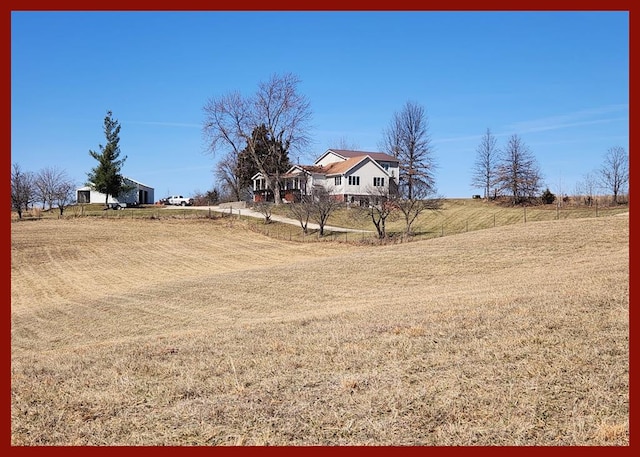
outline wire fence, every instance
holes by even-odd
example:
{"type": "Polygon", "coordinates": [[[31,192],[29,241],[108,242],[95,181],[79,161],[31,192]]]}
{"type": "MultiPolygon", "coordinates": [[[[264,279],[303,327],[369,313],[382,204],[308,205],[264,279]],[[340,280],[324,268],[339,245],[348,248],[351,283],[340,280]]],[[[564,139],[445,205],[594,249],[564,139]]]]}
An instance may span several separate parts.
{"type": "MultiPolygon", "coordinates": [[[[373,224],[359,231],[331,229],[326,228],[322,234],[319,229],[309,229],[305,232],[300,225],[276,222],[265,223],[265,218],[248,217],[240,208],[222,212],[184,208],[165,208],[161,207],[129,208],[118,210],[104,210],[99,208],[77,205],[67,208],[61,217],[57,208],[47,213],[37,208],[23,213],[23,220],[62,218],[93,217],[112,219],[223,219],[232,224],[238,221],[254,232],[277,239],[300,242],[338,241],[348,243],[400,243],[428,238],[440,237],[508,225],[565,219],[603,217],[628,212],[628,206],[600,206],[596,204],[591,206],[523,207],[518,209],[510,208],[482,208],[465,214],[463,209],[451,209],[433,213],[426,213],[412,226],[411,235],[407,235],[403,221],[395,219],[387,224],[387,238],[380,240],[373,224]]],[[[330,226],[340,225],[329,221],[330,226]]],[[[12,219],[17,219],[17,215],[12,214],[12,219]]]]}

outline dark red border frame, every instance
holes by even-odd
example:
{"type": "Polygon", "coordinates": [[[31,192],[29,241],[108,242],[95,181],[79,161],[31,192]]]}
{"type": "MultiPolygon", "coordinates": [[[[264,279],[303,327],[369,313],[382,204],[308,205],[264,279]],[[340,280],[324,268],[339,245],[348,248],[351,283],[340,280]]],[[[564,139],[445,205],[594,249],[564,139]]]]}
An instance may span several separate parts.
{"type": "MultiPolygon", "coordinates": [[[[503,0],[473,1],[469,0],[433,1],[405,0],[386,1],[378,0],[278,0],[271,2],[248,0],[233,2],[228,1],[183,0],[179,2],[167,0],[113,0],[102,3],[77,0],[48,1],[44,0],[9,0],[2,18],[2,49],[4,65],[2,75],[6,82],[2,97],[5,115],[3,124],[5,153],[1,154],[5,176],[5,196],[10,194],[11,140],[11,11],[75,11],[79,10],[110,11],[123,10],[130,11],[159,10],[168,11],[191,10],[195,11],[216,10],[224,11],[293,10],[301,11],[358,10],[390,11],[395,10],[471,11],[490,10],[521,11],[577,11],[581,10],[600,11],[629,11],[630,82],[636,80],[640,74],[636,69],[638,49],[638,32],[633,29],[640,23],[639,9],[632,0],[522,0],[518,2],[503,0]]],[[[636,443],[636,419],[635,383],[632,377],[635,372],[635,339],[633,335],[637,319],[632,304],[636,295],[632,280],[635,267],[633,234],[637,225],[634,213],[630,213],[630,330],[629,334],[630,356],[630,445],[626,447],[437,447],[308,447],[238,448],[116,447],[11,447],[11,399],[10,392],[11,334],[10,280],[11,262],[9,217],[2,231],[7,234],[1,250],[5,260],[3,273],[8,299],[4,316],[5,344],[4,362],[5,370],[2,380],[5,413],[2,417],[2,448],[15,455],[46,453],[108,455],[115,453],[159,452],[172,454],[178,452],[200,453],[264,454],[262,453],[321,455],[327,452],[344,454],[378,452],[457,454],[485,453],[510,455],[559,454],[605,454],[630,455],[636,443]]],[[[638,98],[630,83],[629,92],[629,149],[631,180],[629,192],[633,193],[633,182],[636,174],[635,160],[631,153],[634,147],[635,107],[638,98]]]]}

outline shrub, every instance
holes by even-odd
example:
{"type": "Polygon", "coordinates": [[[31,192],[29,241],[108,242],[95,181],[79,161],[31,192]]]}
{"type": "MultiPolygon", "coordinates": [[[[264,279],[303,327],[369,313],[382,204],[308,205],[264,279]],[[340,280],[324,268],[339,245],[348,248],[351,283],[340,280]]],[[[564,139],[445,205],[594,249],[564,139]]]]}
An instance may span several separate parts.
{"type": "Polygon", "coordinates": [[[548,189],[550,188],[546,188],[546,190],[542,193],[541,197],[542,203],[546,204],[550,204],[554,202],[556,198],[556,196],[548,189]]]}

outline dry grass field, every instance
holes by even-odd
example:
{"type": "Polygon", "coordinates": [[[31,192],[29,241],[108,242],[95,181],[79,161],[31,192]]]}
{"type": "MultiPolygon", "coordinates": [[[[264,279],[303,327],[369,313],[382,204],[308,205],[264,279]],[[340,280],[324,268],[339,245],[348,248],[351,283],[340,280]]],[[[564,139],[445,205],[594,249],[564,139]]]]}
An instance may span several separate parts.
{"type": "Polygon", "coordinates": [[[629,445],[629,221],[626,215],[517,224],[399,245],[369,246],[335,242],[299,243],[273,239],[248,230],[246,224],[218,219],[175,220],[79,218],[11,223],[11,445],[629,445]]]}

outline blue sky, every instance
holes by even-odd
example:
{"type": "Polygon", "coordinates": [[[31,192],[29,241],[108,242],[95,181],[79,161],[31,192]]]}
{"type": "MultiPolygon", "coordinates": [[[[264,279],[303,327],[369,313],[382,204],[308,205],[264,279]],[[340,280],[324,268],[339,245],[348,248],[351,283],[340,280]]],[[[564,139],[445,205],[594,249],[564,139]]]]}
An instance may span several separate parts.
{"type": "Polygon", "coordinates": [[[571,194],[584,175],[600,167],[608,147],[621,146],[629,151],[629,12],[145,12],[11,12],[11,160],[25,170],[36,172],[45,167],[59,167],[81,186],[96,162],[88,153],[104,143],[103,120],[108,109],[121,124],[120,147],[126,157],[123,174],[155,188],[156,200],[171,193],[189,195],[211,189],[215,184],[213,169],[221,154],[211,155],[201,134],[206,100],[237,90],[248,96],[273,74],[294,73],[302,81],[297,89],[309,99],[312,111],[312,145],[291,160],[307,163],[342,140],[363,150],[377,151],[392,116],[410,99],[425,108],[437,167],[436,186],[444,197],[468,197],[482,191],[471,186],[471,175],[481,135],[490,127],[501,147],[512,133],[518,134],[536,157],[546,185],[553,191],[571,194]]]}

